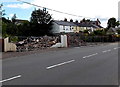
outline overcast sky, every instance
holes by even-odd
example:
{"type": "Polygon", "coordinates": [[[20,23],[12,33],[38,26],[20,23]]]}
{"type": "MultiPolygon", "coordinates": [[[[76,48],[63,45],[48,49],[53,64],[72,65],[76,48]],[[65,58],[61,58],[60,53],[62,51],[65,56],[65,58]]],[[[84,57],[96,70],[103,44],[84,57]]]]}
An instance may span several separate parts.
{"type": "MultiPolygon", "coordinates": [[[[48,12],[53,15],[51,16],[56,20],[63,20],[65,18],[71,19],[72,18],[74,20],[80,20],[84,18],[90,17],[92,21],[93,20],[96,20],[91,18],[97,18],[95,19],[99,18],[102,23],[102,26],[106,27],[107,23],[107,20],[112,17],[118,18],[118,4],[119,0],[22,0],[25,1],[38,5],[49,8],[60,11],[68,13],[73,14],[80,16],[83,16],[81,17],[76,17],[63,14],[58,13],[51,11],[48,12]]],[[[28,21],[31,15],[31,13],[36,7],[28,5],[28,4],[23,3],[19,2],[16,0],[2,0],[3,5],[4,5],[3,9],[5,9],[5,13],[7,14],[6,17],[12,17],[14,13],[15,14],[17,15],[17,18],[22,19],[28,19],[28,21]]]]}

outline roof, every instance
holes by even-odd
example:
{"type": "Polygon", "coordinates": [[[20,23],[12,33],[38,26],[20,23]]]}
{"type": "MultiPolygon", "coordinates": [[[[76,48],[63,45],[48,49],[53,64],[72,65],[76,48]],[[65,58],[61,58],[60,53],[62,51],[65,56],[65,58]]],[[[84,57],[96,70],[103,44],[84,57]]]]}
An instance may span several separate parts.
{"type": "Polygon", "coordinates": [[[107,32],[107,34],[112,33],[117,33],[117,32],[116,28],[112,28],[112,26],[107,32]]]}
{"type": "Polygon", "coordinates": [[[87,27],[100,28],[104,28],[102,26],[93,24],[85,23],[79,23],[66,21],[61,21],[55,20],[53,21],[59,25],[70,26],[74,26],[87,27]]]}
{"type": "Polygon", "coordinates": [[[19,21],[28,21],[28,20],[16,19],[14,20],[19,21]]]}
{"type": "Polygon", "coordinates": [[[70,26],[75,26],[77,25],[72,22],[64,21],[59,21],[55,20],[53,21],[59,25],[70,26]]]}
{"type": "Polygon", "coordinates": [[[100,28],[104,28],[102,26],[98,25],[96,25],[100,28]]]}
{"type": "Polygon", "coordinates": [[[26,22],[30,22],[27,20],[16,19],[15,21],[15,25],[16,24],[18,25],[23,23],[26,22]]]}
{"type": "Polygon", "coordinates": [[[15,22],[18,23],[22,23],[26,21],[28,22],[28,20],[26,20],[16,19],[15,22]]]}
{"type": "Polygon", "coordinates": [[[74,23],[78,26],[83,27],[88,27],[99,28],[98,26],[92,24],[82,23],[74,23]]]}
{"type": "Polygon", "coordinates": [[[102,28],[100,26],[92,24],[91,26],[94,28],[102,28]]]}

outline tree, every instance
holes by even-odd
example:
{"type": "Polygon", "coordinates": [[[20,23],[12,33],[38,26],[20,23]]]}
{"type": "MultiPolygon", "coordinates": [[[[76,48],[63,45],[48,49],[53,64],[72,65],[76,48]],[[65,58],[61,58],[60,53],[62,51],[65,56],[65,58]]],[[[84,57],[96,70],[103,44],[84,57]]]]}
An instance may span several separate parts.
{"type": "Polygon", "coordinates": [[[86,21],[86,19],[84,18],[79,22],[81,23],[85,23],[86,21]]]}
{"type": "Polygon", "coordinates": [[[10,22],[12,21],[8,20],[4,17],[2,17],[2,37],[7,37],[8,36],[7,32],[7,28],[8,24],[12,23],[10,22]]]}
{"type": "Polygon", "coordinates": [[[12,23],[8,23],[6,29],[6,33],[11,36],[17,36],[18,34],[18,29],[17,25],[16,25],[12,23]]]}
{"type": "Polygon", "coordinates": [[[70,22],[73,22],[73,19],[70,19],[70,22]]]}
{"type": "Polygon", "coordinates": [[[36,36],[40,36],[44,35],[49,34],[49,32],[51,28],[50,29],[51,25],[51,21],[52,17],[51,16],[48,12],[49,11],[46,11],[45,7],[42,11],[41,9],[36,10],[36,9],[32,12],[31,17],[30,23],[31,31],[31,35],[36,36]]]}
{"type": "Polygon", "coordinates": [[[75,23],[78,23],[78,20],[76,20],[75,23]]]}
{"type": "Polygon", "coordinates": [[[12,18],[12,22],[15,23],[16,21],[16,19],[17,17],[15,13],[12,18]]]}
{"type": "Polygon", "coordinates": [[[110,27],[115,28],[117,21],[116,23],[116,18],[112,17],[114,18],[111,18],[109,19],[107,24],[108,24],[107,28],[109,29],[110,27]]]}
{"type": "Polygon", "coordinates": [[[2,31],[2,27],[5,27],[3,29],[5,29],[6,25],[6,24],[2,22],[2,18],[5,14],[6,16],[5,12],[6,11],[2,9],[3,4],[0,4],[0,36],[4,36],[2,34],[4,30],[2,31]]]}
{"type": "Polygon", "coordinates": [[[90,19],[86,19],[84,18],[79,22],[82,23],[90,23],[90,19]]]}
{"type": "Polygon", "coordinates": [[[29,21],[24,21],[22,24],[18,25],[18,35],[21,36],[32,36],[30,34],[32,33],[29,33],[33,31],[30,31],[30,25],[29,21]],[[26,32],[27,32],[27,33],[26,34],[26,32]]]}
{"type": "Polygon", "coordinates": [[[3,4],[0,4],[0,17],[6,15],[5,12],[6,11],[2,9],[3,4]]]}
{"type": "Polygon", "coordinates": [[[117,28],[120,24],[120,22],[118,20],[116,23],[117,28]]]}
{"type": "Polygon", "coordinates": [[[49,15],[48,11],[46,11],[45,7],[42,11],[41,9],[36,10],[36,9],[32,12],[31,17],[31,22],[33,23],[44,24],[48,24],[52,18],[50,14],[49,15]]]}
{"type": "Polygon", "coordinates": [[[6,37],[7,35],[6,31],[7,23],[6,23],[2,21],[2,37],[6,37]]]}
{"type": "Polygon", "coordinates": [[[6,23],[10,23],[12,22],[4,17],[2,17],[2,22],[6,23]]]}
{"type": "Polygon", "coordinates": [[[67,18],[66,18],[63,20],[67,22],[67,18]]]}
{"type": "Polygon", "coordinates": [[[120,33],[120,29],[116,31],[118,32],[119,35],[120,33]]]}
{"type": "Polygon", "coordinates": [[[14,36],[18,34],[18,30],[17,25],[16,25],[12,22],[4,17],[2,17],[2,36],[5,37],[7,36],[5,35],[9,36],[7,35],[11,36],[14,36]]]}

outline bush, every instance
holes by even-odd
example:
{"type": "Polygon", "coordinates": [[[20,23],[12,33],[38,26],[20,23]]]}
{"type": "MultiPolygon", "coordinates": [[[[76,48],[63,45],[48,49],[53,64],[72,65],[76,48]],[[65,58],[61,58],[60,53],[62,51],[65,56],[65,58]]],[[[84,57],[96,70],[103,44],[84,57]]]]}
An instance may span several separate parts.
{"type": "Polygon", "coordinates": [[[10,42],[17,42],[18,41],[18,37],[16,36],[11,36],[10,38],[10,42]]]}

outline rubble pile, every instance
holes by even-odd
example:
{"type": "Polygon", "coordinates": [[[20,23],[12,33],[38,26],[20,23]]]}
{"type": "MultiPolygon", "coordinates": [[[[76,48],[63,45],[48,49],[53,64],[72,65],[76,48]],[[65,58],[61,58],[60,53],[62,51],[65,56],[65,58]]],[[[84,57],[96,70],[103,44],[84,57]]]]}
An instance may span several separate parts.
{"type": "Polygon", "coordinates": [[[59,42],[59,37],[52,37],[48,36],[44,36],[42,37],[27,37],[29,38],[22,40],[24,41],[20,41],[16,43],[17,48],[17,52],[30,51],[44,49],[49,48],[53,45],[59,42]]]}

